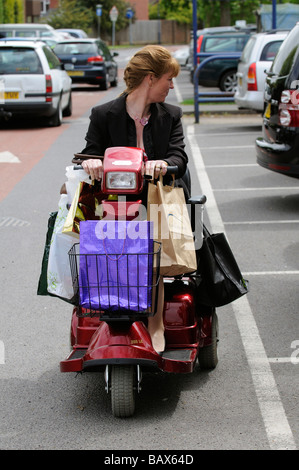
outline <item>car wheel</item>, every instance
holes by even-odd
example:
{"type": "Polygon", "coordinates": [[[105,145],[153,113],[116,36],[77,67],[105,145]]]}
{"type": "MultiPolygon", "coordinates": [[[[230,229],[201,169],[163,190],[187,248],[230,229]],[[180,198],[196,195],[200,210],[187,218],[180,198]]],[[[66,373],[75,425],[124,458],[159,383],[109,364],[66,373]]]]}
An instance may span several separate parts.
{"type": "Polygon", "coordinates": [[[113,81],[110,83],[111,87],[117,87],[118,83],[118,79],[117,72],[116,74],[113,81]]]}
{"type": "Polygon", "coordinates": [[[237,81],[236,70],[233,70],[226,72],[221,78],[219,87],[221,91],[228,92],[235,92],[237,87],[237,81]]]}
{"type": "Polygon", "coordinates": [[[100,82],[99,86],[100,90],[108,90],[109,84],[109,77],[107,73],[104,80],[100,82]]]}
{"type": "Polygon", "coordinates": [[[200,349],[198,355],[198,361],[202,369],[213,369],[217,366],[218,362],[218,349],[217,351],[218,343],[219,331],[218,322],[218,318],[215,310],[212,315],[211,336],[211,344],[200,349]]]}
{"type": "Polygon", "coordinates": [[[64,117],[68,117],[72,115],[72,95],[70,92],[69,99],[67,107],[63,110],[63,115],[64,117]]]}
{"type": "Polygon", "coordinates": [[[59,102],[57,108],[54,114],[49,118],[48,122],[49,126],[53,127],[57,127],[61,125],[63,116],[62,109],[61,99],[60,97],[59,102]]]}

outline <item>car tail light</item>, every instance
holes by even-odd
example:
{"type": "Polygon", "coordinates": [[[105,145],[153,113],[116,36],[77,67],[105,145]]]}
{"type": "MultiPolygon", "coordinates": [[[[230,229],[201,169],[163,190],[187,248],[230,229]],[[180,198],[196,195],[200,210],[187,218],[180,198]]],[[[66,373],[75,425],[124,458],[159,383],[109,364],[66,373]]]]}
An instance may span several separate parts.
{"type": "Polygon", "coordinates": [[[256,69],[256,64],[255,62],[251,64],[250,65],[248,70],[247,79],[248,84],[247,87],[248,91],[257,91],[256,69]]]}
{"type": "MultiPolygon", "coordinates": [[[[197,54],[201,53],[200,52],[201,46],[203,39],[203,35],[200,35],[197,42],[197,54]]],[[[197,58],[197,62],[199,65],[200,61],[200,58],[197,58]]]]}
{"type": "Polygon", "coordinates": [[[287,127],[299,127],[299,90],[282,90],[279,106],[279,115],[280,125],[287,127]]]}
{"type": "Polygon", "coordinates": [[[104,61],[102,56],[98,55],[98,56],[89,57],[87,60],[88,63],[92,65],[97,65],[98,63],[102,63],[104,61]]]}
{"type": "Polygon", "coordinates": [[[46,84],[46,102],[52,102],[52,90],[53,92],[52,85],[52,80],[51,75],[47,75],[45,76],[46,84]]]}

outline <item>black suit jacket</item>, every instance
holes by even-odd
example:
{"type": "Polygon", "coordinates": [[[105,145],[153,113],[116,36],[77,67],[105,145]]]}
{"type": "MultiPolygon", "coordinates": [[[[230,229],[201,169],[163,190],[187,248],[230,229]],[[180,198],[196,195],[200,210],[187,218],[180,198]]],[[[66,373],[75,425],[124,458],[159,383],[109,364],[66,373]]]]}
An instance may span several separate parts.
{"type": "MultiPolygon", "coordinates": [[[[126,94],[124,94],[114,100],[98,106],[94,107],[91,112],[89,127],[85,138],[86,142],[86,146],[81,153],[91,155],[103,156],[105,151],[108,147],[123,146],[129,146],[128,127],[128,119],[126,111],[126,94]]],[[[152,159],[161,159],[166,161],[170,165],[177,165],[179,169],[179,178],[185,174],[188,158],[185,152],[183,129],[181,121],[182,112],[179,107],[164,103],[156,103],[151,105],[151,133],[154,156],[148,156],[152,159]]]]}

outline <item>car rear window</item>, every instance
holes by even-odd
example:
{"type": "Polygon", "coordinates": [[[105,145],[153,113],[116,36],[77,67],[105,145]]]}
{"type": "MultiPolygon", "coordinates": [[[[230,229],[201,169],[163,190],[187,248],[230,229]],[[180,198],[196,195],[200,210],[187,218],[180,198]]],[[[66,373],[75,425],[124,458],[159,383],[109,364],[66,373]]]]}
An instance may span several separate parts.
{"type": "Polygon", "coordinates": [[[61,69],[61,63],[57,56],[52,51],[49,47],[45,46],[44,45],[43,50],[45,55],[50,69],[61,69]]]}
{"type": "Polygon", "coordinates": [[[16,30],[15,33],[15,37],[27,37],[31,38],[32,37],[37,37],[37,33],[36,30],[32,29],[33,30],[26,29],[24,30],[16,30]]]}
{"type": "Polygon", "coordinates": [[[62,44],[57,44],[54,49],[54,52],[59,55],[62,54],[68,55],[87,54],[93,54],[97,53],[97,49],[96,44],[92,43],[60,43],[62,44]]]}
{"type": "Polygon", "coordinates": [[[9,47],[0,48],[0,74],[42,74],[43,72],[41,64],[39,58],[34,49],[27,48],[9,47]]]}
{"type": "Polygon", "coordinates": [[[207,52],[239,52],[243,51],[244,46],[249,38],[247,37],[209,37],[211,38],[206,38],[204,50],[207,52]]]}
{"type": "Polygon", "coordinates": [[[246,45],[243,50],[240,60],[245,63],[249,62],[249,61],[251,54],[256,42],[256,37],[251,37],[248,41],[246,45]]]}
{"type": "Polygon", "coordinates": [[[299,26],[295,26],[291,31],[283,42],[274,60],[270,71],[277,75],[282,77],[288,75],[293,65],[296,58],[298,52],[299,42],[299,26]]]}
{"type": "Polygon", "coordinates": [[[262,51],[260,58],[261,61],[273,61],[283,41],[282,40],[278,40],[269,43],[265,45],[262,51]]]}

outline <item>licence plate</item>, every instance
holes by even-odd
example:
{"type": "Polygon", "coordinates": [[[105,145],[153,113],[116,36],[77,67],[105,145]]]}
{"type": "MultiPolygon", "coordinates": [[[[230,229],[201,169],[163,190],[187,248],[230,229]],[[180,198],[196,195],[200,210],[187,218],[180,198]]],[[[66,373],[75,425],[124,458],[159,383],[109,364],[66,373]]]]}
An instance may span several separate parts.
{"type": "Polygon", "coordinates": [[[271,115],[271,105],[269,102],[268,104],[265,111],[264,116],[265,118],[269,119],[271,115]]]}
{"type": "Polygon", "coordinates": [[[0,90],[0,99],[6,99],[4,100],[11,99],[19,99],[19,92],[1,92],[0,90]]]}
{"type": "Polygon", "coordinates": [[[68,75],[71,76],[84,76],[84,71],[67,71],[68,75]]]}

